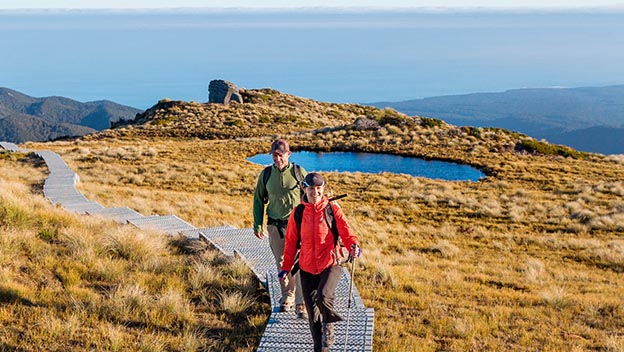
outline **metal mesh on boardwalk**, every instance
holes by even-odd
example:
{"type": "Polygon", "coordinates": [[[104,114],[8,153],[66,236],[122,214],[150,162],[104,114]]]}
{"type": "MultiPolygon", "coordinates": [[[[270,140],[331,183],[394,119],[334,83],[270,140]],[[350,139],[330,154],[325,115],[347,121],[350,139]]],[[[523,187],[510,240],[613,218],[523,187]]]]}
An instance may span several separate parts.
{"type": "Polygon", "coordinates": [[[128,222],[128,220],[143,217],[143,215],[134,210],[127,207],[118,207],[114,208],[106,208],[90,210],[86,211],[88,215],[92,215],[106,217],[111,218],[120,223],[124,224],[128,222]]]}
{"type": "MultiPolygon", "coordinates": [[[[267,326],[259,344],[258,351],[313,351],[313,344],[307,320],[297,318],[295,312],[279,312],[279,304],[281,297],[281,289],[276,276],[278,271],[267,237],[259,239],[254,236],[252,229],[238,229],[228,226],[198,229],[174,215],[158,216],[145,216],[127,207],[106,208],[94,201],[89,200],[74,187],[80,178],[67,165],[59,155],[50,151],[35,151],[45,162],[50,173],[43,186],[44,196],[53,204],[73,212],[110,218],[122,224],[131,224],[139,228],[151,228],[171,235],[180,234],[192,239],[201,239],[208,242],[228,256],[238,256],[245,261],[267,290],[271,299],[272,309],[267,326]]],[[[354,285],[346,345],[346,351],[372,351],[372,344],[374,325],[374,310],[365,307],[355,285],[354,285]]],[[[336,291],[335,308],[343,318],[347,317],[348,296],[350,276],[346,268],[344,268],[336,291]]],[[[336,322],[336,339],[331,351],[345,351],[345,336],[347,332],[347,322],[336,322]]],[[[15,152],[32,152],[21,148],[12,143],[0,142],[0,147],[15,152]]]]}
{"type": "Polygon", "coordinates": [[[29,152],[29,150],[27,149],[21,148],[16,145],[16,144],[9,142],[0,142],[0,147],[9,151],[14,152],[29,152]]]}

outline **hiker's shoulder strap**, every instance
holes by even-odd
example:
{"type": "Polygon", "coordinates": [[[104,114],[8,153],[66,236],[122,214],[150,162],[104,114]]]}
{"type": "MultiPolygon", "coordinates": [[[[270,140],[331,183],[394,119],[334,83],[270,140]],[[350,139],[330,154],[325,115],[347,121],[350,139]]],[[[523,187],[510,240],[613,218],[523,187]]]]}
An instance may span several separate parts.
{"type": "Polygon", "coordinates": [[[264,171],[263,172],[263,183],[266,189],[266,187],[267,183],[271,174],[272,168],[271,164],[270,166],[265,167],[264,171]]]}
{"type": "Polygon", "coordinates": [[[304,192],[304,188],[303,184],[304,178],[301,170],[301,166],[298,165],[292,162],[292,166],[291,170],[295,179],[297,184],[295,188],[299,188],[300,194],[299,194],[301,199],[303,199],[305,193],[304,192]]]}
{"type": "Polygon", "coordinates": [[[294,214],[294,218],[296,225],[296,226],[299,238],[300,236],[303,213],[305,206],[302,204],[300,204],[295,207],[294,214]]]}
{"type": "Polygon", "coordinates": [[[262,200],[263,200],[263,203],[268,203],[268,192],[266,189],[267,183],[271,174],[272,168],[272,166],[266,166],[262,173],[262,178],[264,189],[265,195],[262,200]]]}
{"type": "Polygon", "coordinates": [[[294,163],[292,163],[292,169],[293,175],[297,181],[298,184],[301,185],[303,181],[303,176],[301,170],[301,166],[294,163]]]}
{"type": "Polygon", "coordinates": [[[334,236],[334,245],[338,244],[339,240],[339,235],[333,207],[332,202],[329,202],[325,208],[325,218],[328,225],[334,236]]]}

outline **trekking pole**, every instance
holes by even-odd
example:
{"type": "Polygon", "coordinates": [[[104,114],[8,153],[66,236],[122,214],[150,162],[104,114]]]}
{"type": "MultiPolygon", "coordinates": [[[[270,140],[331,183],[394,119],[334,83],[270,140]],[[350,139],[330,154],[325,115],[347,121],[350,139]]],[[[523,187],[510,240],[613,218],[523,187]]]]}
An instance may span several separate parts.
{"type": "Polygon", "coordinates": [[[344,348],[344,352],[346,352],[347,351],[348,333],[350,317],[350,312],[351,306],[352,296],[354,281],[355,258],[356,257],[351,257],[351,278],[349,286],[348,308],[347,313],[347,320],[345,335],[344,348]]]}

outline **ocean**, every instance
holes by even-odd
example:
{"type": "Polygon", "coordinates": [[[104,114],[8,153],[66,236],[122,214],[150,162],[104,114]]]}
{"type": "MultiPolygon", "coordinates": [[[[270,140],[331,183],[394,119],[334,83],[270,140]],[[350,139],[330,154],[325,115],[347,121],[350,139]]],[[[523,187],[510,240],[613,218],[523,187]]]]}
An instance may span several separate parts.
{"type": "Polygon", "coordinates": [[[144,11],[51,11],[29,12],[0,11],[0,85],[33,96],[64,96],[80,101],[108,100],[142,109],[148,108],[163,98],[207,102],[209,80],[226,79],[243,88],[272,88],[287,93],[322,101],[362,103],[384,101],[398,101],[433,96],[479,92],[492,92],[518,88],[602,86],[624,83],[624,12],[495,12],[397,11],[369,12],[313,10],[263,11],[178,9],[144,11]]]}

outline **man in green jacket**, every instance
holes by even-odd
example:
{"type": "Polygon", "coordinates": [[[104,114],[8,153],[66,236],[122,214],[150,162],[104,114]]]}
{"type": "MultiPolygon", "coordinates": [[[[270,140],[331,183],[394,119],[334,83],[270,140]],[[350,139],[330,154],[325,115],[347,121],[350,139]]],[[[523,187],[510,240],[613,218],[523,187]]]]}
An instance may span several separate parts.
{"type": "MultiPolygon", "coordinates": [[[[277,271],[281,270],[284,254],[285,234],[289,217],[292,211],[301,202],[301,183],[307,172],[301,167],[288,161],[291,153],[288,143],[282,139],[276,139],[272,144],[270,152],[273,160],[273,165],[264,169],[259,175],[253,201],[254,235],[261,240],[265,236],[263,227],[265,207],[266,203],[267,225],[270,247],[275,258],[277,271]]],[[[298,317],[303,318],[307,315],[302,295],[301,285],[297,273],[294,277],[289,274],[284,281],[280,280],[282,295],[280,302],[280,311],[291,311],[294,304],[298,317]]]]}

